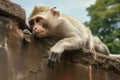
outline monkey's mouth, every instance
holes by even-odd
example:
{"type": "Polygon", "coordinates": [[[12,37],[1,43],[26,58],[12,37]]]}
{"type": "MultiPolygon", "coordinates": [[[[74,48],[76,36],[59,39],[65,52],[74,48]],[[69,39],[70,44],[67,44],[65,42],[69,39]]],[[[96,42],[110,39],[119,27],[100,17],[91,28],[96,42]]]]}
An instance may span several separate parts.
{"type": "Polygon", "coordinates": [[[37,36],[35,37],[41,38],[45,36],[45,32],[43,31],[39,32],[34,32],[33,35],[37,36]]]}

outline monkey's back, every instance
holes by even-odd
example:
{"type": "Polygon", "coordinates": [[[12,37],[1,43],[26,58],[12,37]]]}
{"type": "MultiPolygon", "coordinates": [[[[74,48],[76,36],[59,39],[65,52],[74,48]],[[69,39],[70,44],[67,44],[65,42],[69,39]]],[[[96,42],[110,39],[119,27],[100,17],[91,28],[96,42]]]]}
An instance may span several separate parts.
{"type": "Polygon", "coordinates": [[[62,17],[68,20],[74,27],[78,29],[82,36],[85,36],[83,37],[88,38],[88,35],[91,35],[88,31],[86,27],[87,26],[83,26],[85,25],[78,20],[71,16],[64,14],[62,14],[62,17]]]}

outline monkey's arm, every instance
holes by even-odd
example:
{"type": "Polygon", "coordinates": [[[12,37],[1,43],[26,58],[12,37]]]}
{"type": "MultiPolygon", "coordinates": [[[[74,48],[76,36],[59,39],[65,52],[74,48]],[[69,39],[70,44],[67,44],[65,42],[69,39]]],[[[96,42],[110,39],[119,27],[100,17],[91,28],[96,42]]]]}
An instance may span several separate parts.
{"type": "Polygon", "coordinates": [[[73,50],[82,48],[83,42],[84,44],[83,39],[79,38],[81,37],[75,36],[74,37],[66,38],[63,39],[56,43],[50,50],[51,53],[50,54],[48,63],[48,67],[53,68],[55,64],[56,61],[58,61],[59,63],[60,59],[59,61],[61,54],[62,52],[63,54],[64,50],[73,50]]]}
{"type": "Polygon", "coordinates": [[[51,49],[50,51],[56,53],[60,54],[63,53],[64,50],[71,50],[80,49],[81,48],[83,43],[83,39],[82,39],[79,37],[74,36],[76,37],[65,38],[56,43],[51,49]]]}

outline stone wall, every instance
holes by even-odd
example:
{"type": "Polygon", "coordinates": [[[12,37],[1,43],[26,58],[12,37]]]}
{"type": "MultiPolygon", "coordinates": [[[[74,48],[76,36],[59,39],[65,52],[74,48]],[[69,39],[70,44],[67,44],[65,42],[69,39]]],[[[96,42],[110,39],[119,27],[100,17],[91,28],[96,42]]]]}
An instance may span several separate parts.
{"type": "MultiPolygon", "coordinates": [[[[47,59],[47,55],[45,54],[41,54],[39,48],[38,50],[39,44],[38,46],[38,41],[34,41],[34,40],[29,44],[24,42],[24,36],[22,30],[22,29],[27,28],[26,24],[25,23],[25,13],[24,9],[23,9],[18,5],[9,1],[10,0],[0,0],[0,65],[1,63],[0,70],[0,80],[41,80],[39,79],[45,80],[47,79],[43,79],[48,77],[45,77],[45,73],[46,74],[44,70],[48,70],[46,69],[42,69],[47,67],[46,64],[44,64],[47,59]]],[[[44,53],[46,52],[41,52],[44,53]]],[[[41,43],[40,45],[42,45],[41,43]]]]}

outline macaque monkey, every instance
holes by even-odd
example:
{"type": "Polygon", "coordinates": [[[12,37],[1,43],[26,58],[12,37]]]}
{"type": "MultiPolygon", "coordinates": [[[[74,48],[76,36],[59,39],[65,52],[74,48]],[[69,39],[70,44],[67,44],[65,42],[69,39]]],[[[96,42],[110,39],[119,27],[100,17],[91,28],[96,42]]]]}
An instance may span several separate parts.
{"type": "Polygon", "coordinates": [[[92,35],[86,27],[81,23],[77,20],[72,17],[68,16],[69,15],[60,14],[59,10],[56,9],[56,7],[35,7],[32,13],[29,18],[29,24],[32,30],[33,35],[38,38],[53,37],[57,39],[58,39],[58,41],[50,50],[50,54],[48,62],[48,67],[53,68],[56,61],[60,62],[60,58],[61,54],[62,53],[66,50],[75,50],[83,48],[87,48],[88,49],[93,50],[93,49],[98,52],[102,52],[104,54],[110,54],[106,51],[108,51],[108,48],[103,46],[103,44],[100,40],[95,37],[92,36],[92,35]]]}

